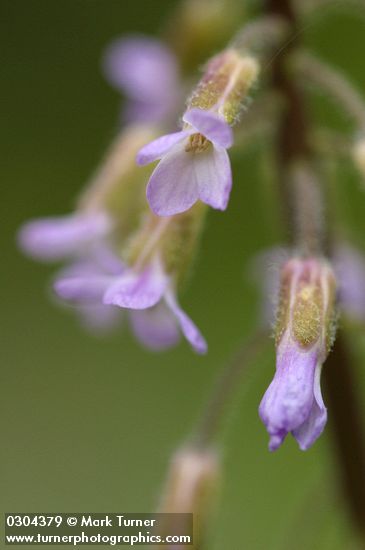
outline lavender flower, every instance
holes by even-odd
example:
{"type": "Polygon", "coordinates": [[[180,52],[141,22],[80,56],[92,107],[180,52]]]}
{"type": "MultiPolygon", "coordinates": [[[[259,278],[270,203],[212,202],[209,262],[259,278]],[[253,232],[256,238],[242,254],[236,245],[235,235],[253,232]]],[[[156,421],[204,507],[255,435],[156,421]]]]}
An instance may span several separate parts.
{"type": "Polygon", "coordinates": [[[174,55],[164,44],[156,39],[136,35],[114,41],[108,48],[103,63],[103,68],[107,79],[114,87],[126,94],[128,100],[126,106],[123,110],[123,119],[129,122],[158,123],[167,121],[175,115],[181,99],[181,87],[177,63],[174,55]]]}
{"type": "MultiPolygon", "coordinates": [[[[63,300],[74,305],[84,325],[99,332],[113,327],[121,322],[123,318],[122,311],[117,307],[104,303],[103,298],[105,293],[123,278],[123,274],[128,272],[122,261],[110,251],[107,258],[104,250],[104,256],[93,260],[81,261],[62,271],[58,275],[54,283],[54,289],[57,295],[63,300]]],[[[134,333],[138,340],[149,349],[156,350],[167,349],[177,344],[180,336],[177,324],[164,305],[158,305],[147,310],[139,311],[130,311],[128,316],[134,333]]]]}
{"type": "Polygon", "coordinates": [[[308,449],[323,431],[327,418],[327,412],[321,395],[320,384],[320,374],[322,365],[329,351],[334,335],[334,315],[335,281],[331,268],[324,260],[296,258],[287,262],[282,271],[280,301],[276,331],[277,350],[276,373],[260,404],[259,413],[270,435],[269,450],[274,451],[282,444],[287,434],[291,432],[302,450],[308,449]]]}
{"type": "MultiPolygon", "coordinates": [[[[123,248],[123,244],[139,227],[147,209],[144,197],[145,174],[135,166],[135,154],[147,136],[153,135],[150,129],[140,126],[127,128],[115,141],[101,168],[81,197],[77,210],[73,214],[61,217],[37,220],[26,223],[20,230],[18,236],[19,245],[25,253],[36,259],[46,261],[65,261],[66,265],[56,277],[54,288],[57,295],[63,300],[74,305],[76,311],[84,325],[91,330],[100,332],[111,329],[121,321],[123,316],[119,307],[103,304],[103,296],[107,289],[122,277],[127,268],[118,251],[123,248]]],[[[178,323],[167,307],[161,304],[144,311],[131,311],[128,316],[135,334],[142,343],[151,349],[163,349],[175,345],[179,339],[178,323]]]]}
{"type": "Polygon", "coordinates": [[[82,324],[89,330],[96,333],[102,333],[111,331],[114,327],[118,326],[122,319],[119,311],[115,308],[105,306],[100,298],[106,281],[123,272],[124,265],[119,258],[114,255],[112,251],[105,249],[99,249],[98,254],[80,259],[76,259],[70,264],[56,275],[54,285],[54,289],[59,298],[69,303],[73,304],[82,324]]]}
{"type": "Polygon", "coordinates": [[[143,165],[161,159],[149,181],[147,189],[147,198],[154,213],[160,216],[169,216],[186,211],[198,200],[220,210],[226,209],[232,185],[232,178],[229,158],[226,150],[233,145],[233,135],[231,127],[237,119],[242,102],[258,73],[258,63],[250,56],[243,57],[234,50],[228,50],[211,60],[203,77],[192,97],[183,118],[184,127],[181,131],[161,137],[142,148],[137,156],[137,163],[143,165]]]}
{"type": "Polygon", "coordinates": [[[88,212],[79,212],[71,215],[37,220],[26,223],[20,230],[18,236],[18,241],[19,245],[24,252],[35,259],[46,261],[57,261],[84,253],[87,249],[103,239],[110,232],[112,225],[112,221],[106,213],[100,212],[92,214],[88,212]]]}
{"type": "MultiPolygon", "coordinates": [[[[174,343],[176,339],[173,329],[178,325],[181,331],[197,353],[206,353],[207,345],[198,328],[182,309],[178,303],[172,277],[166,275],[159,257],[155,256],[143,270],[129,270],[106,289],[104,296],[104,304],[112,305],[132,310],[133,314],[132,318],[135,331],[145,341],[156,341],[156,335],[152,334],[148,313],[152,309],[153,318],[157,321],[159,326],[164,327],[171,333],[174,343]],[[141,311],[144,315],[140,316],[141,311]]],[[[167,335],[163,334],[162,338],[168,340],[167,335]]],[[[152,329],[156,333],[156,327],[152,329]]]]}
{"type": "MultiPolygon", "coordinates": [[[[206,342],[195,325],[178,304],[175,287],[176,280],[172,274],[168,275],[159,254],[164,250],[159,249],[157,240],[161,239],[165,246],[163,230],[167,227],[162,228],[157,225],[156,229],[150,233],[150,226],[143,228],[143,235],[147,239],[133,268],[128,268],[112,253],[107,257],[105,249],[102,256],[95,257],[91,260],[76,263],[62,272],[55,281],[54,288],[59,297],[76,305],[80,314],[86,319],[86,324],[90,324],[89,314],[94,316],[96,306],[105,315],[103,308],[116,310],[115,306],[129,310],[132,327],[138,339],[149,348],[160,349],[171,347],[177,343],[181,331],[197,353],[205,353],[207,349],[206,342]],[[149,257],[149,247],[157,246],[157,250],[149,257]]],[[[137,234],[137,249],[141,245],[137,234]]],[[[175,222],[171,219],[170,224],[175,222]]]]}

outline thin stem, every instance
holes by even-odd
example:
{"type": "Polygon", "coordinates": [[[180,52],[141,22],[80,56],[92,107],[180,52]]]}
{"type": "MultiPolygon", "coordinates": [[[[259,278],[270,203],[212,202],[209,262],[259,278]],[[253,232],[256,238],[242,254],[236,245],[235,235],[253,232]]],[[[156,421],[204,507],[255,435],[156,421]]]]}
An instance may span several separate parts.
{"type": "Polygon", "coordinates": [[[321,190],[315,173],[307,163],[303,162],[299,162],[293,166],[291,172],[291,187],[296,198],[293,208],[295,208],[295,240],[298,252],[303,255],[308,256],[320,256],[323,249],[323,204],[321,190]]]}
{"type": "Polygon", "coordinates": [[[309,82],[316,85],[323,90],[338,103],[343,110],[350,116],[361,130],[365,132],[365,99],[344,75],[324,62],[321,61],[305,52],[300,52],[295,55],[293,59],[293,68],[295,68],[302,78],[303,82],[307,84],[309,82]]]}
{"type": "Polygon", "coordinates": [[[285,47],[280,50],[273,60],[272,69],[273,86],[284,99],[284,108],[276,142],[276,153],[278,164],[279,187],[284,218],[288,223],[288,239],[291,245],[295,245],[294,238],[297,233],[296,229],[295,210],[293,206],[297,201],[288,177],[288,169],[293,161],[297,161],[303,158],[307,158],[309,153],[309,145],[305,107],[302,98],[301,91],[294,80],[289,76],[286,67],[286,61],[288,56],[296,46],[298,34],[296,26],[296,18],[291,2],[287,0],[267,0],[267,13],[284,18],[288,23],[292,31],[292,38],[285,47]]]}
{"type": "Polygon", "coordinates": [[[286,21],[282,17],[274,16],[262,16],[253,21],[245,24],[242,30],[240,30],[232,40],[230,44],[234,48],[260,55],[281,43],[288,31],[288,26],[286,21]]]}
{"type": "Polygon", "coordinates": [[[240,379],[255,358],[266,346],[269,340],[267,331],[262,330],[258,330],[242,344],[232,359],[224,369],[217,379],[212,392],[193,436],[192,444],[200,449],[209,446],[212,442],[219,429],[221,420],[224,415],[227,405],[230,401],[240,379]]]}
{"type": "Polygon", "coordinates": [[[330,414],[330,425],[333,429],[334,441],[338,454],[341,479],[351,513],[364,537],[365,535],[365,432],[362,420],[362,405],[357,391],[358,387],[352,363],[352,357],[341,331],[337,336],[333,352],[328,357],[324,371],[324,377],[330,414]]]}

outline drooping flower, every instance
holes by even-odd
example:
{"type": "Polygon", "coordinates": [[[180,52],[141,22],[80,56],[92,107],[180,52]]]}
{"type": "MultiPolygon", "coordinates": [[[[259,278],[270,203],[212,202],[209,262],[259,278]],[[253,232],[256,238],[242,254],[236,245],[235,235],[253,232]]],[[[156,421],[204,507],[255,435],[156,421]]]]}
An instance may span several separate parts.
{"type": "Polygon", "coordinates": [[[335,321],[334,305],[335,297],[335,280],[332,269],[326,261],[314,258],[304,259],[296,258],[287,262],[282,270],[280,300],[276,330],[277,357],[276,362],[276,374],[261,402],[259,409],[260,416],[265,425],[270,436],[269,450],[274,451],[282,444],[287,434],[291,432],[302,450],[308,449],[323,431],[327,418],[327,412],[321,395],[320,382],[321,369],[329,351],[334,337],[335,321]]]}
{"type": "Polygon", "coordinates": [[[129,122],[137,122],[166,123],[175,116],[181,102],[182,90],[176,58],[166,45],[154,38],[136,35],[115,40],[107,49],[103,62],[103,68],[107,79],[112,85],[127,96],[127,101],[123,111],[123,119],[129,122]]]}
{"type": "Polygon", "coordinates": [[[204,75],[192,97],[183,118],[183,129],[179,132],[163,136],[143,147],[137,155],[137,164],[144,165],[160,159],[149,181],[147,188],[147,198],[154,213],[160,216],[169,216],[186,211],[198,200],[223,211],[227,206],[232,184],[230,161],[226,150],[233,144],[232,126],[236,121],[248,91],[258,74],[258,62],[249,55],[241,56],[235,49],[228,49],[211,60],[204,75]]]}
{"type": "MultiPolygon", "coordinates": [[[[169,317],[180,329],[195,351],[202,353],[207,352],[207,345],[199,330],[179,305],[177,295],[189,266],[197,244],[205,212],[205,207],[198,205],[186,213],[161,220],[151,213],[149,218],[145,222],[130,244],[125,257],[129,268],[109,286],[104,295],[104,303],[135,311],[146,311],[157,306],[165,318],[169,317]]],[[[141,321],[135,317],[137,324],[141,321]]]]}
{"type": "Polygon", "coordinates": [[[139,340],[150,348],[159,349],[170,347],[178,342],[181,332],[198,353],[205,353],[207,349],[206,342],[193,322],[182,309],[177,300],[177,289],[184,271],[188,266],[192,249],[195,245],[204,211],[199,207],[183,216],[162,220],[151,214],[132,238],[125,255],[124,265],[117,258],[111,263],[95,261],[80,264],[61,273],[54,286],[59,297],[76,305],[82,313],[89,313],[82,308],[104,304],[105,308],[121,308],[128,311],[133,330],[139,340]]]}
{"type": "MultiPolygon", "coordinates": [[[[207,345],[198,328],[183,310],[177,300],[173,279],[167,275],[159,258],[155,256],[142,271],[131,269],[117,279],[106,290],[104,296],[104,304],[116,306],[133,311],[132,316],[135,332],[145,340],[151,328],[148,318],[150,312],[155,313],[155,319],[169,330],[177,325],[185,337],[197,353],[206,353],[207,345]]],[[[151,336],[151,340],[155,342],[155,336],[151,336]]]]}
{"type": "MultiPolygon", "coordinates": [[[[59,298],[73,305],[85,326],[99,332],[109,329],[122,322],[124,315],[120,308],[103,303],[103,298],[109,287],[113,286],[123,276],[127,268],[120,259],[110,251],[107,258],[104,250],[104,256],[77,262],[60,272],[56,277],[54,284],[54,289],[59,298]]],[[[145,310],[139,311],[129,311],[128,318],[136,338],[146,347],[156,351],[170,348],[178,343],[180,335],[176,321],[169,313],[168,308],[158,305],[145,310]]]]}

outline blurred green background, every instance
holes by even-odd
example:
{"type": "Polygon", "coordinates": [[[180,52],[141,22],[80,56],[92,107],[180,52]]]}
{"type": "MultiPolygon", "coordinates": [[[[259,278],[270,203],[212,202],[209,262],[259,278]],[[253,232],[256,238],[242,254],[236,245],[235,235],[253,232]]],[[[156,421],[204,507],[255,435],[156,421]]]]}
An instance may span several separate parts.
{"type": "MultiPolygon", "coordinates": [[[[174,2],[159,0],[2,0],[0,18],[2,47],[1,64],[1,240],[2,390],[2,511],[148,512],[156,507],[170,454],[189,433],[217,372],[256,322],[258,293],[246,275],[248,261],[257,251],[283,240],[264,157],[265,145],[249,149],[234,165],[235,185],[227,213],[210,212],[194,276],[181,301],[209,341],[209,354],[204,358],[194,355],[185,343],[168,353],[152,354],[141,349],[125,327],[111,337],[96,338],[84,333],[71,312],[54,307],[46,291],[54,267],[37,264],[23,257],[16,249],[15,234],[20,224],[30,218],[69,212],[75,197],[93,170],[116,131],[121,97],[104,82],[100,69],[101,54],[109,41],[125,32],[157,33],[174,2]]],[[[274,372],[273,345],[253,366],[240,388],[224,434],[224,479],[221,503],[208,547],[212,549],[350,549],[352,532],[337,485],[336,463],[332,456],[331,417],[325,434],[308,453],[302,453],[290,437],[276,454],[268,453],[266,432],[258,417],[257,406],[274,372]]],[[[362,90],[365,85],[363,53],[365,17],[336,10],[316,19],[303,31],[306,42],[318,53],[346,71],[362,90]]],[[[340,200],[338,212],[350,236],[360,245],[363,238],[365,199],[351,163],[341,163],[330,183],[340,200]]],[[[350,123],[322,98],[313,101],[313,111],[322,121],[349,131],[350,123]]],[[[358,374],[364,388],[364,337],[358,333],[351,340],[360,360],[358,374]]]]}

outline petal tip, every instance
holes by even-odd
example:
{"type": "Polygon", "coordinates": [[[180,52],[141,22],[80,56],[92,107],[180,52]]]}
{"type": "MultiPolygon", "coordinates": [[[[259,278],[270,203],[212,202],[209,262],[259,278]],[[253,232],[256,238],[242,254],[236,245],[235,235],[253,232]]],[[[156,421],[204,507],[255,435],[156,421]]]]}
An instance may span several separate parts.
{"type": "Polygon", "coordinates": [[[268,448],[270,452],[274,452],[280,448],[284,440],[285,436],[286,435],[282,436],[278,434],[273,434],[275,435],[271,435],[270,440],[268,446],[268,448]]]}

